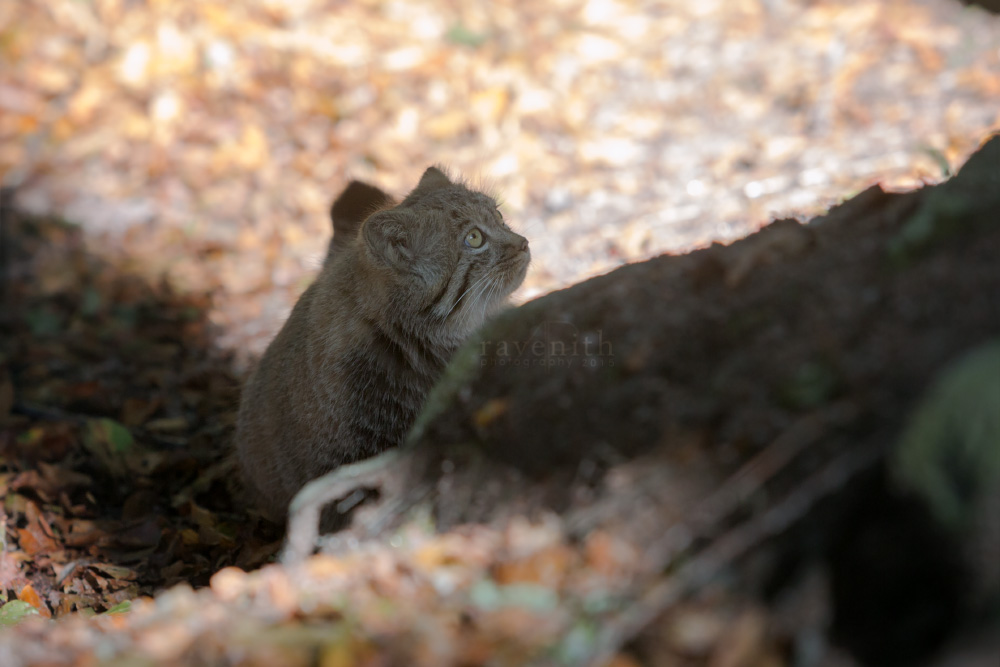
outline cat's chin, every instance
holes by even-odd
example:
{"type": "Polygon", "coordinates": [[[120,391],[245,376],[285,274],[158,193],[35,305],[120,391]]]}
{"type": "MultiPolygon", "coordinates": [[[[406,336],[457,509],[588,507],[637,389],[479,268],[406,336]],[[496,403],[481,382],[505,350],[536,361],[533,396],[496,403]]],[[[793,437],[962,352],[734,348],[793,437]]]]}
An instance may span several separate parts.
{"type": "Polygon", "coordinates": [[[513,272],[507,282],[508,287],[505,291],[505,295],[501,300],[506,301],[514,291],[516,291],[523,283],[526,277],[530,259],[526,259],[520,267],[513,272]]]}
{"type": "Polygon", "coordinates": [[[513,289],[493,298],[488,302],[479,304],[475,311],[464,313],[461,321],[455,323],[462,333],[467,336],[480,328],[488,321],[509,306],[510,293],[514,290],[513,289]]]}
{"type": "Polygon", "coordinates": [[[512,293],[521,286],[526,277],[531,258],[529,253],[524,252],[506,260],[498,268],[503,270],[505,288],[503,298],[506,299],[512,293]]]}

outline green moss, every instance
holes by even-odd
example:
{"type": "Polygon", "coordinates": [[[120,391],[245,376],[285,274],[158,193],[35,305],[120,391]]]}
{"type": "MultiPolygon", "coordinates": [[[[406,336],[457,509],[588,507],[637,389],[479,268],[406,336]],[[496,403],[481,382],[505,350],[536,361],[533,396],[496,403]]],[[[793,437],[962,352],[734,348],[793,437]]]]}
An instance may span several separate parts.
{"type": "Polygon", "coordinates": [[[900,485],[924,498],[939,521],[953,529],[964,529],[973,520],[979,498],[1000,486],[1000,339],[974,350],[947,368],[925,396],[910,419],[891,461],[894,477],[900,485]]]}
{"type": "Polygon", "coordinates": [[[888,243],[887,250],[891,262],[898,267],[909,265],[915,259],[923,255],[936,244],[953,236],[968,226],[971,221],[975,219],[976,206],[966,193],[950,193],[944,190],[936,190],[929,193],[922,207],[911,217],[888,243]]]}

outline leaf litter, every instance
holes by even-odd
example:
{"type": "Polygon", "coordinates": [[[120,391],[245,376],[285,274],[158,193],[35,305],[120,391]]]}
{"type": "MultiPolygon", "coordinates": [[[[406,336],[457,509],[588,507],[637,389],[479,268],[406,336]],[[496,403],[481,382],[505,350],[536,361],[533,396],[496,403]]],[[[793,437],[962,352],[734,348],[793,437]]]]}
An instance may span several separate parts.
{"type": "MultiPolygon", "coordinates": [[[[601,618],[620,610],[645,562],[633,539],[612,522],[598,525],[577,545],[560,517],[551,514],[495,526],[468,526],[437,535],[429,519],[414,521],[384,543],[358,544],[338,555],[318,555],[295,569],[272,563],[281,535],[245,512],[230,483],[232,472],[224,447],[233,429],[237,385],[232,356],[212,345],[212,325],[203,319],[209,295],[177,295],[168,286],[142,283],[108,258],[89,255],[79,242],[80,231],[62,223],[8,212],[3,229],[9,261],[2,321],[2,379],[14,396],[0,422],[5,543],[0,559],[0,625],[17,625],[16,635],[0,638],[0,659],[5,665],[48,664],[85,665],[112,659],[118,662],[312,665],[384,664],[395,655],[414,665],[557,662],[580,665],[595,647],[601,618]],[[45,307],[63,324],[58,333],[39,336],[24,313],[45,307]],[[45,271],[76,270],[74,279],[42,280],[45,271]]],[[[751,622],[750,651],[773,651],[773,638],[762,636],[751,622]]],[[[736,612],[712,602],[711,613],[762,615],[730,601],[736,612]]],[[[681,633],[669,646],[682,653],[693,640],[681,633]]],[[[637,663],[624,652],[606,664],[628,667],[637,663]]],[[[705,648],[711,637],[698,645],[709,659],[722,648],[705,648]]],[[[617,484],[631,485],[623,469],[617,484]]],[[[668,491],[681,506],[681,493],[668,491]]]]}
{"type": "MultiPolygon", "coordinates": [[[[540,7],[524,0],[475,5],[427,0],[405,2],[310,0],[188,3],[54,0],[32,0],[0,6],[0,179],[31,212],[60,215],[82,224],[99,246],[127,250],[147,277],[164,275],[180,291],[216,291],[210,317],[241,362],[261,351],[318,265],[329,230],[328,206],[349,177],[368,179],[393,193],[404,192],[429,163],[440,162],[499,191],[511,220],[533,240],[534,266],[518,298],[526,299],[644,257],[731,241],[759,228],[775,213],[805,218],[878,181],[895,188],[940,181],[972,152],[985,133],[1000,126],[995,100],[1000,96],[1000,20],[952,0],[705,1],[563,0],[540,7]]],[[[42,308],[28,315],[39,333],[59,330],[55,312],[42,308]]],[[[52,287],[71,273],[52,273],[52,287]]]]}
{"type": "MultiPolygon", "coordinates": [[[[556,519],[437,535],[412,529],[383,548],[315,558],[298,574],[267,565],[279,544],[234,502],[223,444],[233,429],[238,375],[249,353],[260,350],[314,270],[328,234],[328,202],[350,174],[400,192],[428,162],[494,179],[514,214],[542,244],[524,298],[645,256],[736,238],[758,227],[773,210],[808,214],[877,177],[898,188],[939,180],[999,123],[998,24],[944,2],[681,3],[561,2],[540,13],[524,2],[496,3],[494,9],[418,4],[253,1],[241,4],[53,0],[4,4],[0,16],[0,177],[17,188],[18,206],[83,222],[83,230],[46,218],[17,218],[1,228],[6,278],[0,322],[0,488],[4,492],[0,624],[18,623],[35,661],[89,665],[105,656],[180,665],[194,659],[239,664],[384,664],[389,637],[415,646],[416,664],[582,660],[593,644],[602,610],[614,609],[627,576],[643,566],[628,536],[595,530],[580,549],[556,519]],[[567,590],[586,603],[587,619],[564,605],[567,590]]],[[[764,611],[719,590],[676,607],[655,629],[677,664],[781,664],[773,638],[760,631],[764,611]]],[[[638,663],[622,653],[608,663],[621,667],[638,663]]],[[[821,608],[823,591],[808,594],[806,604],[821,608]]]]}
{"type": "Polygon", "coordinates": [[[229,356],[215,350],[209,342],[210,327],[201,319],[208,297],[180,297],[163,286],[151,286],[84,252],[78,241],[80,232],[60,223],[9,215],[3,229],[9,271],[4,294],[3,341],[0,352],[7,406],[0,420],[0,450],[5,471],[0,478],[7,535],[0,598],[28,603],[46,618],[89,609],[100,612],[121,608],[123,602],[180,581],[203,584],[215,568],[236,564],[250,568],[266,560],[275,549],[251,534],[253,522],[234,506],[227,483],[231,472],[222,450],[235,418],[237,384],[229,356]],[[26,315],[42,309],[61,323],[58,332],[40,332],[26,315]]]}

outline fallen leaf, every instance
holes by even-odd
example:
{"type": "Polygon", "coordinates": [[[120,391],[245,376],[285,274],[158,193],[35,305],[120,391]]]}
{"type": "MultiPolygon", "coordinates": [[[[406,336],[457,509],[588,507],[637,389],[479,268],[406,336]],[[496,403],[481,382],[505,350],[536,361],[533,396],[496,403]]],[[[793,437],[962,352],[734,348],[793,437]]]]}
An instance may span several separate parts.
{"type": "Polygon", "coordinates": [[[126,461],[135,444],[130,431],[120,423],[110,419],[104,419],[89,420],[83,438],[83,442],[87,449],[98,459],[106,470],[116,477],[124,477],[128,471],[126,461]]]}
{"type": "Polygon", "coordinates": [[[46,618],[51,618],[51,613],[46,605],[42,601],[32,585],[28,584],[18,592],[18,599],[21,601],[31,605],[42,616],[46,618]]]}
{"type": "Polygon", "coordinates": [[[135,427],[141,425],[161,407],[162,403],[162,399],[156,398],[150,400],[134,397],[129,397],[123,402],[121,411],[119,416],[123,424],[128,427],[135,427]]]}
{"type": "Polygon", "coordinates": [[[20,563],[29,559],[29,556],[23,552],[16,552],[9,549],[9,547],[0,552],[0,589],[17,589],[22,588],[28,584],[28,581],[21,571],[20,563]]]}
{"type": "Polygon", "coordinates": [[[30,617],[40,615],[37,608],[27,602],[20,600],[13,600],[0,607],[0,626],[13,626],[30,617]]]}
{"type": "Polygon", "coordinates": [[[89,567],[96,569],[115,579],[131,581],[136,579],[138,575],[135,571],[129,568],[122,566],[106,563],[91,563],[89,567]]]}
{"type": "Polygon", "coordinates": [[[131,600],[126,600],[115,605],[108,609],[103,613],[108,615],[115,614],[125,613],[131,610],[131,600]]]}

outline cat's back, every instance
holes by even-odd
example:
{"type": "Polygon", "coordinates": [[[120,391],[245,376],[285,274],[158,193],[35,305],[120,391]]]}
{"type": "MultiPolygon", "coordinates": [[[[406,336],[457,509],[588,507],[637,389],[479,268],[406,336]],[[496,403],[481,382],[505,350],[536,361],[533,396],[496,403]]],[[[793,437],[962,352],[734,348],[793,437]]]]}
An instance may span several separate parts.
{"type": "Polygon", "coordinates": [[[344,436],[358,403],[350,384],[358,384],[357,369],[350,360],[367,347],[370,329],[359,315],[358,300],[365,298],[363,258],[355,237],[368,208],[385,204],[389,197],[374,188],[351,185],[336,202],[332,213],[335,233],[320,273],[295,303],[291,313],[244,384],[238,416],[235,448],[238,465],[248,500],[272,521],[283,522],[290,499],[304,483],[330,469],[361,456],[352,452],[352,439],[344,436]],[[347,200],[368,197],[369,203],[347,200]]]}
{"type": "Polygon", "coordinates": [[[282,522],[285,505],[290,498],[288,489],[294,482],[293,468],[307,466],[299,449],[291,444],[313,437],[310,432],[320,421],[320,416],[309,397],[311,386],[309,323],[319,287],[314,283],[304,293],[244,385],[238,414],[236,452],[244,484],[253,503],[272,521],[282,522]]]}

